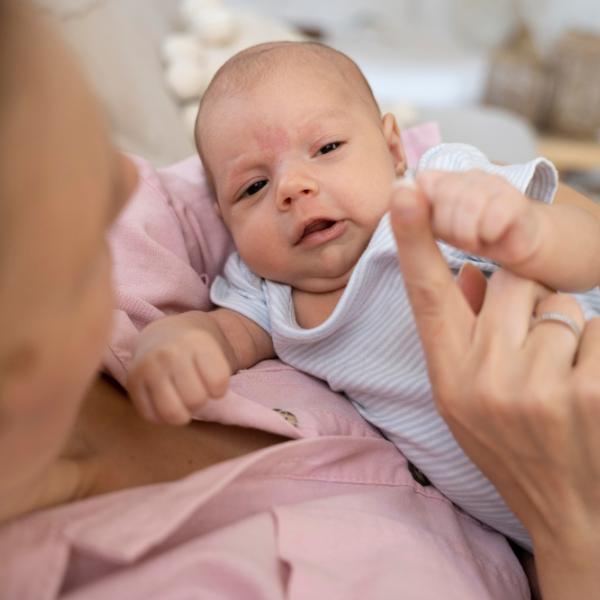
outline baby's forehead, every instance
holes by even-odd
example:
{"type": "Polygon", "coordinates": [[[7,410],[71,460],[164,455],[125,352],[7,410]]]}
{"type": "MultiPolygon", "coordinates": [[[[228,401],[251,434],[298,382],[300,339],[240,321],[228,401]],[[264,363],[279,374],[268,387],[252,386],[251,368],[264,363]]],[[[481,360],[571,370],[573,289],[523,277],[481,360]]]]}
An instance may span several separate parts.
{"type": "Polygon", "coordinates": [[[316,44],[276,43],[260,45],[243,51],[231,59],[218,71],[202,99],[199,115],[199,125],[203,124],[201,116],[211,108],[227,99],[260,86],[283,83],[285,79],[296,82],[302,81],[313,88],[323,87],[330,91],[337,89],[344,94],[362,98],[367,106],[379,115],[379,109],[366,79],[356,64],[347,56],[328,47],[316,44]]]}
{"type": "MultiPolygon", "coordinates": [[[[243,116],[260,111],[262,101],[266,105],[268,96],[260,94],[252,96],[252,110],[246,111],[243,102],[253,90],[275,86],[279,90],[284,89],[286,80],[304,83],[312,89],[323,89],[323,96],[338,98],[334,106],[329,108],[343,113],[349,101],[359,101],[366,112],[371,112],[373,117],[379,119],[379,109],[368,83],[355,63],[345,55],[325,46],[293,43],[262,44],[242,52],[231,59],[218,71],[202,99],[195,131],[197,147],[205,166],[209,167],[211,153],[209,140],[219,139],[224,125],[230,126],[233,118],[243,128],[243,116]],[[234,101],[241,98],[242,106],[234,101]]],[[[215,172],[221,170],[214,165],[215,172]]]]}

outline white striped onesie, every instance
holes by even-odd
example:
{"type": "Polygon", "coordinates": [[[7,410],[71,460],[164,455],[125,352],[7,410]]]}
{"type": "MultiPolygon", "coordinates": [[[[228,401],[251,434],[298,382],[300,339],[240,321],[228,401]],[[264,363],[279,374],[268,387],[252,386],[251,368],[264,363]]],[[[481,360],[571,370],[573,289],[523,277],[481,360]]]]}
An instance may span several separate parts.
{"type": "MultiPolygon", "coordinates": [[[[290,286],[262,279],[250,272],[237,253],[228,258],[223,277],[216,278],[211,290],[211,298],[215,304],[237,311],[256,322],[272,336],[275,350],[280,359],[301,370],[326,381],[333,390],[345,393],[365,419],[374,425],[451,500],[470,514],[530,549],[531,541],[526,531],[510,510],[492,485],[463,452],[435,408],[427,375],[426,365],[397,260],[397,251],[387,213],[380,222],[363,254],[359,260],[337,305],[325,322],[312,329],[302,329],[296,323],[290,286]]],[[[477,168],[503,176],[520,191],[537,200],[551,202],[557,186],[556,170],[547,160],[539,158],[522,165],[504,166],[493,165],[475,148],[460,144],[444,144],[430,149],[419,162],[418,170],[430,169],[460,171],[477,168]]],[[[442,251],[452,269],[457,271],[466,260],[490,271],[496,267],[492,264],[441,243],[442,251]]],[[[588,318],[600,312],[600,294],[596,290],[577,296],[588,318]]]]}

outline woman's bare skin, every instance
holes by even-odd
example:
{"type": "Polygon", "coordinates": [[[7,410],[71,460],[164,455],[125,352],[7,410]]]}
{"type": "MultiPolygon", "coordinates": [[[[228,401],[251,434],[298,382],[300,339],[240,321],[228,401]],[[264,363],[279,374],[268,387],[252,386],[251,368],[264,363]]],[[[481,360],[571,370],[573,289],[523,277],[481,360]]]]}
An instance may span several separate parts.
{"type": "Polygon", "coordinates": [[[185,427],[152,424],[140,418],[123,389],[106,376],[101,376],[93,384],[85,400],[72,433],[62,456],[79,463],[82,473],[81,484],[70,501],[131,487],[175,480],[220,462],[238,457],[279,442],[287,441],[284,437],[253,429],[196,421],[185,427]]]}

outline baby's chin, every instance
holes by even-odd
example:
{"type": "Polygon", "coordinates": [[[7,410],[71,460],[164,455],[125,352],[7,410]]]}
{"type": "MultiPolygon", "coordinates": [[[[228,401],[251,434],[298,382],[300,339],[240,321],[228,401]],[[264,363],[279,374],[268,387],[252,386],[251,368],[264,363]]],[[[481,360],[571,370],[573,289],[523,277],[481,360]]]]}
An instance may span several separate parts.
{"type": "Polygon", "coordinates": [[[294,289],[308,293],[327,293],[336,291],[345,287],[348,283],[355,265],[355,262],[342,268],[329,271],[322,271],[312,274],[308,273],[297,277],[287,282],[294,289]]]}
{"type": "Polygon", "coordinates": [[[307,269],[301,273],[289,271],[285,273],[261,272],[257,269],[252,271],[258,276],[273,282],[291,286],[293,289],[308,293],[326,293],[338,290],[346,286],[349,280],[355,264],[341,265],[335,269],[330,269],[322,268],[313,270],[307,269]]]}

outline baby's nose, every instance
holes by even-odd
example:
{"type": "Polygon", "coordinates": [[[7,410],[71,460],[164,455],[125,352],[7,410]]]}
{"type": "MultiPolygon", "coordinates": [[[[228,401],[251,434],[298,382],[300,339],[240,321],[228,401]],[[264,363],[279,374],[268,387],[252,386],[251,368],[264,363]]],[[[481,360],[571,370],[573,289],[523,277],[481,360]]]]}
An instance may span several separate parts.
{"type": "Polygon", "coordinates": [[[297,200],[317,194],[319,190],[319,186],[315,179],[304,174],[305,175],[296,175],[288,178],[282,182],[280,187],[278,201],[281,208],[285,208],[290,206],[297,200]]]}

